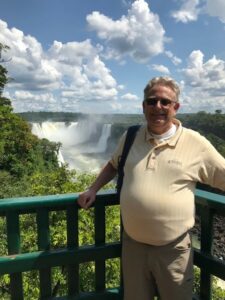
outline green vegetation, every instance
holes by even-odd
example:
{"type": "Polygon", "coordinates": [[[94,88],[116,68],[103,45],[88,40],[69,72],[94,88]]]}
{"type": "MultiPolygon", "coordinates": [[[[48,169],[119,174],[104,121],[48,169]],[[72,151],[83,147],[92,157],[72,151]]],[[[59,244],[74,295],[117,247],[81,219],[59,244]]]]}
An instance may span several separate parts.
{"type": "MultiPolygon", "coordinates": [[[[75,171],[69,171],[66,165],[62,166],[58,166],[57,155],[61,144],[49,142],[45,139],[40,140],[31,133],[31,129],[26,120],[40,122],[48,119],[67,122],[74,121],[75,114],[70,113],[61,115],[61,117],[56,113],[29,113],[21,115],[14,113],[12,108],[10,99],[5,98],[2,94],[5,86],[9,80],[6,68],[0,64],[0,179],[1,185],[0,194],[0,198],[67,193],[73,192],[79,192],[85,190],[96,177],[92,174],[80,174],[75,171]]],[[[200,131],[209,138],[221,154],[225,156],[225,115],[218,111],[214,114],[209,114],[202,112],[197,114],[180,116],[184,125],[200,131]]],[[[51,239],[52,247],[57,248],[66,247],[66,224],[64,212],[55,212],[50,214],[51,239]]],[[[36,241],[34,215],[24,215],[20,220],[22,239],[22,252],[36,250],[36,241]]],[[[80,210],[79,221],[80,237],[79,244],[82,245],[93,243],[93,211],[91,208],[88,212],[80,210]]],[[[107,218],[107,241],[114,241],[119,239],[119,207],[106,210],[107,218]]],[[[36,271],[32,271],[24,274],[24,283],[25,299],[39,299],[39,291],[37,287],[38,275],[36,271]]],[[[90,263],[81,265],[80,276],[81,281],[80,286],[80,290],[92,290],[94,285],[93,280],[93,264],[90,263]]],[[[53,272],[53,290],[55,295],[64,295],[66,289],[64,269],[56,268],[53,272]]],[[[111,287],[119,285],[119,260],[113,260],[107,263],[107,272],[106,276],[108,279],[107,287],[111,287]]],[[[118,115],[116,116],[107,117],[107,121],[130,124],[131,123],[136,124],[142,122],[142,116],[131,115],[124,122],[124,116],[118,115]]],[[[0,250],[0,255],[7,254],[5,218],[0,218],[0,237],[1,241],[0,250]]],[[[0,299],[9,299],[9,275],[0,277],[0,299]]],[[[214,300],[225,298],[224,291],[214,285],[214,300]]],[[[1,64],[1,53],[8,48],[0,43],[0,62],[1,64]]],[[[104,188],[113,188],[115,186],[111,183],[104,188]]],[[[196,280],[195,287],[197,292],[199,283],[196,280]]],[[[76,114],[76,118],[83,117],[81,114],[76,114]]],[[[199,279],[199,273],[196,271],[196,278],[199,279]]]]}
{"type": "MultiPolygon", "coordinates": [[[[212,300],[220,300],[225,299],[225,290],[221,288],[218,284],[218,279],[215,277],[213,277],[212,282],[212,300]]],[[[193,290],[195,294],[199,295],[200,287],[200,269],[196,267],[194,267],[194,276],[195,280],[194,283],[193,290]]]]}
{"type": "Polygon", "coordinates": [[[49,112],[42,111],[38,112],[27,112],[19,113],[20,116],[24,119],[29,122],[40,122],[49,121],[49,120],[53,122],[63,122],[67,123],[71,122],[75,122],[79,120],[85,120],[91,118],[91,119],[96,121],[97,122],[102,122],[102,120],[107,120],[108,123],[115,124],[122,124],[127,125],[132,124],[136,124],[140,123],[144,121],[144,116],[139,114],[125,114],[127,115],[121,114],[91,114],[91,115],[73,112],[49,112]]]}
{"type": "MultiPolygon", "coordinates": [[[[75,192],[80,192],[86,189],[94,179],[96,175],[90,174],[79,174],[75,171],[69,171],[66,165],[62,166],[58,166],[57,155],[59,150],[60,144],[50,142],[45,139],[40,140],[36,136],[32,134],[29,124],[20,116],[14,113],[11,105],[11,101],[2,95],[5,84],[10,80],[7,76],[7,70],[0,64],[0,124],[1,128],[0,133],[0,179],[1,185],[0,194],[0,198],[53,194],[57,194],[75,192]]],[[[36,240],[37,241],[34,215],[25,215],[20,218],[21,241],[22,243],[21,252],[37,251],[36,240]]],[[[64,212],[55,212],[50,214],[51,240],[52,248],[57,248],[66,247],[66,221],[64,212]]],[[[79,243],[81,245],[87,244],[93,241],[93,211],[92,209],[87,212],[81,210],[79,217],[80,238],[79,243]]],[[[39,299],[39,291],[37,287],[38,277],[38,272],[31,271],[24,274],[23,278],[25,299],[39,299]]],[[[115,224],[119,224],[119,209],[115,208],[107,212],[109,220],[107,232],[107,239],[111,240],[114,233],[113,239],[119,239],[119,228],[115,224]]],[[[62,295],[65,294],[65,269],[56,268],[53,272],[53,290],[54,294],[62,295]]],[[[92,273],[93,265],[87,264],[81,267],[81,280],[80,285],[82,289],[90,290],[93,283],[93,278],[92,273]]],[[[6,230],[5,218],[0,217],[0,236],[1,242],[0,251],[0,255],[7,255],[6,230]]],[[[0,299],[9,299],[9,275],[0,277],[0,299]]],[[[112,273],[119,274],[110,269],[118,270],[118,262],[113,261],[108,269],[108,274],[112,273]]],[[[7,49],[0,44],[0,52],[7,49]]],[[[111,285],[115,277],[107,276],[111,278],[111,285]]],[[[112,184],[105,188],[112,188],[112,184]]]]}
{"type": "Polygon", "coordinates": [[[183,125],[199,132],[211,141],[211,142],[224,157],[225,157],[225,114],[219,113],[218,114],[218,110],[216,113],[212,114],[204,112],[198,112],[197,114],[187,115],[180,116],[182,121],[183,125]]]}
{"type": "MultiPolygon", "coordinates": [[[[217,110],[214,114],[203,112],[199,112],[196,114],[187,114],[179,116],[181,121],[183,125],[187,127],[197,131],[206,137],[214,146],[221,155],[225,158],[225,114],[222,114],[220,110],[217,110]]],[[[210,187],[203,184],[198,184],[198,188],[213,192],[220,194],[225,194],[221,190],[210,187]]]]}
{"type": "MultiPolygon", "coordinates": [[[[60,144],[52,143],[44,139],[41,140],[32,134],[29,124],[19,116],[13,113],[11,101],[2,95],[5,85],[10,80],[7,76],[7,71],[2,64],[0,67],[0,128],[0,177],[1,183],[0,198],[19,196],[33,195],[36,191],[31,191],[30,184],[38,174],[49,175],[55,172],[58,174],[64,170],[58,166],[57,155],[59,150],[60,144]]],[[[7,48],[0,44],[0,52],[7,49],[7,48]]]]}

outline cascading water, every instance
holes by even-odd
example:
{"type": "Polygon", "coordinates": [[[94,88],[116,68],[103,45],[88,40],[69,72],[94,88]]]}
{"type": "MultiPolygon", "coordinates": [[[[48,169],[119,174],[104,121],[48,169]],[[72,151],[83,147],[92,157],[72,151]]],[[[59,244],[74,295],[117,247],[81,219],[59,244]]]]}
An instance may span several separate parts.
{"type": "Polygon", "coordinates": [[[111,130],[111,124],[104,124],[102,129],[102,133],[97,145],[96,150],[98,153],[105,152],[105,151],[107,147],[107,143],[109,136],[110,138],[111,130]]]}
{"type": "Polygon", "coordinates": [[[102,166],[105,163],[107,155],[106,155],[108,137],[109,139],[111,132],[111,124],[101,124],[86,120],[85,121],[73,122],[67,124],[63,122],[52,122],[32,123],[32,132],[40,138],[46,138],[51,141],[56,142],[60,142],[62,146],[59,152],[58,159],[60,163],[68,163],[69,168],[88,172],[93,171],[97,172],[102,166]]]}

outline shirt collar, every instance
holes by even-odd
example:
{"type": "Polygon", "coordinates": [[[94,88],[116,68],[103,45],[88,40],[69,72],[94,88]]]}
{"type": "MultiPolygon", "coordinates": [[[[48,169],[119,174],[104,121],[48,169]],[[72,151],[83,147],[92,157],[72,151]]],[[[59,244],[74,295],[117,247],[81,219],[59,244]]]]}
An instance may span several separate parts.
{"type": "MultiPolygon", "coordinates": [[[[174,123],[177,127],[177,130],[175,134],[169,139],[164,141],[165,142],[160,143],[160,145],[164,145],[167,144],[171,146],[175,146],[181,134],[182,130],[182,126],[181,122],[177,119],[173,119],[173,125],[174,123]]],[[[145,131],[145,140],[148,141],[153,142],[154,140],[153,136],[149,133],[147,126],[146,124],[145,131]]]]}

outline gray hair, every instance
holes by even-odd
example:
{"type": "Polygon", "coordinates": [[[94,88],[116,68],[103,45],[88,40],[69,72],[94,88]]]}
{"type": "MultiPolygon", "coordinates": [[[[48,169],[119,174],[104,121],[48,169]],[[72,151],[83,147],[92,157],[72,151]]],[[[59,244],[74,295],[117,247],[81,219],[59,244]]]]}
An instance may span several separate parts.
{"type": "Polygon", "coordinates": [[[159,85],[166,86],[170,88],[175,92],[176,96],[176,101],[179,101],[180,89],[178,84],[176,81],[169,77],[154,77],[149,81],[144,90],[144,99],[145,99],[149,96],[149,92],[152,90],[155,85],[159,85]]]}

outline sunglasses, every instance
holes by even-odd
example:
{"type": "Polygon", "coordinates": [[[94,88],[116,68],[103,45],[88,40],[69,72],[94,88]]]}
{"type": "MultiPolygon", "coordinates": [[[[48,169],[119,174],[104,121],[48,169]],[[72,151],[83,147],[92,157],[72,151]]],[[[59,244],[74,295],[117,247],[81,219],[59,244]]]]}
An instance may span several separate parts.
{"type": "Polygon", "coordinates": [[[161,105],[162,106],[167,107],[171,105],[171,104],[177,102],[169,99],[163,98],[159,98],[155,97],[153,98],[149,98],[145,99],[146,104],[150,106],[156,106],[159,101],[161,105]]]}

